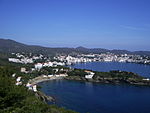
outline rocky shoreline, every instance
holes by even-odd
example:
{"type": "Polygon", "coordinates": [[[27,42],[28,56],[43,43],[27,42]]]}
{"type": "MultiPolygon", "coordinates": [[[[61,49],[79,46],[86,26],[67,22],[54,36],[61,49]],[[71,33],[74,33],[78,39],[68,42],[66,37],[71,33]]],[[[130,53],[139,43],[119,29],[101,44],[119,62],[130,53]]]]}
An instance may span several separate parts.
{"type": "MultiPolygon", "coordinates": [[[[136,73],[127,72],[114,71],[105,73],[97,72],[99,73],[94,72],[98,75],[94,75],[94,77],[90,79],[83,77],[85,76],[80,76],[76,75],[72,76],[60,77],[52,76],[54,77],[43,76],[39,76],[33,79],[28,82],[29,83],[32,85],[38,85],[38,83],[51,80],[61,79],[77,81],[88,82],[98,83],[105,84],[126,84],[130,85],[145,86],[150,86],[150,80],[147,78],[134,74],[136,73]]],[[[48,102],[53,102],[55,101],[54,97],[45,95],[45,94],[40,91],[36,91],[35,93],[36,97],[44,101],[45,102],[50,101],[48,102]]]]}
{"type": "MultiPolygon", "coordinates": [[[[30,80],[29,80],[28,84],[29,83],[33,86],[34,85],[38,85],[38,83],[39,83],[51,80],[62,79],[62,77],[57,77],[53,76],[55,77],[49,77],[39,76],[35,78],[30,80]]],[[[50,102],[54,102],[55,100],[55,98],[51,96],[46,95],[40,91],[36,91],[38,92],[35,92],[35,96],[45,102],[45,103],[49,101],[50,102]]]]}
{"type": "Polygon", "coordinates": [[[55,101],[54,97],[45,95],[45,94],[40,91],[37,91],[35,94],[36,97],[46,103],[49,101],[50,102],[54,102],[55,101]]]}
{"type": "Polygon", "coordinates": [[[103,84],[127,84],[131,85],[146,86],[150,86],[150,81],[146,80],[131,79],[125,79],[111,78],[101,78],[91,79],[87,79],[83,77],[77,76],[69,76],[64,78],[67,80],[79,81],[86,82],[100,83],[103,84]]]}

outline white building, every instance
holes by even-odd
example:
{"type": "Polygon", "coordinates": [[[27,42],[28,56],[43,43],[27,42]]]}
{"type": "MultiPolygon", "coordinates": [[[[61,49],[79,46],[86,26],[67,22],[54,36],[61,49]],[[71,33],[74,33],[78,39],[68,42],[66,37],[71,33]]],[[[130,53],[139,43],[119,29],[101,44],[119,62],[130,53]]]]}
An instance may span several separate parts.
{"type": "Polygon", "coordinates": [[[28,87],[32,86],[29,82],[28,84],[27,82],[26,87],[28,87]]]}
{"type": "Polygon", "coordinates": [[[18,59],[14,58],[8,58],[9,62],[21,63],[22,62],[18,59]]]}
{"type": "Polygon", "coordinates": [[[69,75],[66,74],[59,74],[54,76],[58,77],[65,77],[69,75]]]}
{"type": "Polygon", "coordinates": [[[38,63],[36,64],[35,65],[35,69],[40,69],[44,66],[43,65],[42,63],[38,63]]]}
{"type": "Polygon", "coordinates": [[[48,62],[48,66],[52,67],[53,65],[53,63],[52,62],[48,62]]]}
{"type": "Polygon", "coordinates": [[[37,92],[37,85],[33,85],[33,91],[36,92],[37,92]]]}
{"type": "Polygon", "coordinates": [[[22,81],[21,80],[21,77],[19,77],[15,80],[18,82],[22,81]]]}
{"type": "Polygon", "coordinates": [[[42,66],[47,67],[52,67],[53,65],[53,63],[51,62],[47,62],[49,63],[44,63],[44,65],[42,66]]]}
{"type": "Polygon", "coordinates": [[[85,75],[85,78],[90,79],[92,79],[94,75],[85,75]]]}
{"type": "Polygon", "coordinates": [[[85,78],[88,79],[92,79],[95,73],[94,73],[90,71],[84,71],[88,73],[88,75],[85,75],[85,78]]]}
{"type": "Polygon", "coordinates": [[[22,85],[22,82],[16,82],[17,87],[18,85],[22,85]]]}
{"type": "Polygon", "coordinates": [[[48,75],[48,77],[53,77],[55,75],[48,75]]]}
{"type": "Polygon", "coordinates": [[[32,84],[28,83],[27,82],[26,87],[30,90],[34,90],[32,88],[32,84]]]}
{"type": "Polygon", "coordinates": [[[16,85],[22,85],[21,78],[22,77],[18,77],[16,80],[16,85]]]}
{"type": "Polygon", "coordinates": [[[23,73],[27,73],[26,68],[21,68],[21,72],[23,73]]]}
{"type": "Polygon", "coordinates": [[[69,75],[66,74],[60,74],[60,77],[65,77],[69,75]]]}
{"type": "Polygon", "coordinates": [[[150,79],[149,78],[147,78],[145,79],[142,80],[149,81],[150,79]]]}

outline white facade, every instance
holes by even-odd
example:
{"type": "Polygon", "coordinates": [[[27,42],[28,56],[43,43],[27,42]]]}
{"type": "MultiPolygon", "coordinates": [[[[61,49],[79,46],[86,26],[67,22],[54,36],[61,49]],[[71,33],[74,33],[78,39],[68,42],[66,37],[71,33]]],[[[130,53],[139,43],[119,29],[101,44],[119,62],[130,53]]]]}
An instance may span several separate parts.
{"type": "Polygon", "coordinates": [[[28,84],[27,82],[26,87],[31,87],[32,86],[29,82],[28,84]]]}
{"type": "Polygon", "coordinates": [[[33,91],[36,92],[37,92],[37,85],[34,85],[33,87],[33,91]]]}
{"type": "Polygon", "coordinates": [[[53,77],[55,75],[48,75],[48,77],[53,77]]]}
{"type": "Polygon", "coordinates": [[[33,60],[28,58],[16,59],[18,58],[8,58],[9,62],[20,63],[25,64],[29,63],[33,63],[33,60]]]}
{"type": "Polygon", "coordinates": [[[149,78],[147,78],[145,79],[142,80],[149,81],[150,79],[149,78]]]}
{"type": "Polygon", "coordinates": [[[85,78],[88,79],[92,79],[95,73],[90,71],[84,71],[88,73],[88,75],[85,75],[85,78]]]}
{"type": "Polygon", "coordinates": [[[36,64],[35,65],[35,69],[40,69],[44,66],[43,65],[42,63],[38,63],[36,64]]]}
{"type": "Polygon", "coordinates": [[[21,63],[22,62],[18,59],[14,58],[8,58],[9,62],[21,63]]]}
{"type": "Polygon", "coordinates": [[[58,77],[65,77],[69,75],[66,74],[61,74],[57,75],[54,76],[58,77]]]}
{"type": "Polygon", "coordinates": [[[21,78],[22,77],[19,77],[15,80],[18,82],[20,82],[21,78]]]}
{"type": "Polygon", "coordinates": [[[51,62],[47,62],[49,63],[44,63],[44,65],[42,66],[47,67],[52,67],[53,65],[53,63],[51,62]]]}
{"type": "Polygon", "coordinates": [[[22,85],[22,82],[16,82],[16,85],[22,85]]]}
{"type": "Polygon", "coordinates": [[[92,79],[94,75],[85,75],[85,78],[90,79],[92,79]]]}
{"type": "Polygon", "coordinates": [[[26,71],[27,73],[26,68],[21,68],[21,72],[26,73],[26,71]]]}

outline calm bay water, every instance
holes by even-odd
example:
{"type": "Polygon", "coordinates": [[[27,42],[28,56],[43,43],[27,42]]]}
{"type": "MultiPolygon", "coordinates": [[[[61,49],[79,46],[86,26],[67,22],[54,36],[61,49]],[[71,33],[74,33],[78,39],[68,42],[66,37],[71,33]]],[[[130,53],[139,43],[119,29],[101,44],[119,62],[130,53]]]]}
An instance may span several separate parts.
{"type": "Polygon", "coordinates": [[[96,71],[102,71],[106,72],[112,70],[120,70],[124,71],[133,72],[143,76],[150,77],[150,65],[138,64],[131,63],[127,63],[111,62],[91,62],[87,63],[80,63],[70,66],[74,68],[84,69],[88,69],[96,71]]]}
{"type": "MultiPolygon", "coordinates": [[[[86,112],[93,113],[150,113],[150,87],[140,86],[122,85],[100,84],[85,82],[81,82],[62,80],[55,80],[53,81],[49,81],[41,83],[38,85],[42,86],[41,91],[48,95],[54,96],[56,99],[56,105],[77,111],[81,113],[88,113],[86,112]]],[[[103,63],[93,62],[95,63],[77,64],[72,67],[80,68],[84,68],[99,71],[119,70],[126,69],[125,71],[129,71],[128,69],[132,68],[133,66],[132,72],[140,73],[144,76],[148,76],[150,71],[150,66],[146,65],[134,64],[130,64],[120,63],[122,64],[114,63],[117,65],[111,66],[113,65],[110,63],[103,63]],[[141,71],[138,69],[142,69],[141,71]],[[97,66],[94,65],[97,64],[97,66]],[[112,69],[110,67],[112,66],[112,69]],[[130,67],[125,67],[128,66],[130,67]],[[140,72],[142,71],[143,73],[140,72]]]]}

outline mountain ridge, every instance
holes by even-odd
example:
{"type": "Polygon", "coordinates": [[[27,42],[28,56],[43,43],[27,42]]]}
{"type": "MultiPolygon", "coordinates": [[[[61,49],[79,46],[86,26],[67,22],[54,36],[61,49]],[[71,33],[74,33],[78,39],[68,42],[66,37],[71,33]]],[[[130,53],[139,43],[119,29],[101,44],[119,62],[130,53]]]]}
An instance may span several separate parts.
{"type": "Polygon", "coordinates": [[[45,47],[37,45],[29,45],[25,44],[9,39],[4,39],[0,38],[0,52],[12,53],[13,52],[28,52],[35,53],[52,54],[77,54],[82,53],[86,54],[91,53],[103,53],[110,52],[116,54],[132,54],[145,55],[150,56],[150,51],[133,51],[133,52],[126,50],[119,50],[115,49],[111,50],[102,48],[87,48],[80,46],[75,48],[61,47],[53,48],[49,47],[45,47]]]}

